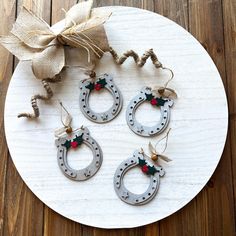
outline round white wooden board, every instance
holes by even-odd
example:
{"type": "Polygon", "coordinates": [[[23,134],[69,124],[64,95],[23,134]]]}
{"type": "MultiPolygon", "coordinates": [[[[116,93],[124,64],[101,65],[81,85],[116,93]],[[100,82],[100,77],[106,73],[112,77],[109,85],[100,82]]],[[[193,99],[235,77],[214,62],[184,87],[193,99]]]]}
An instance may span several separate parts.
{"type": "MultiPolygon", "coordinates": [[[[162,85],[168,79],[169,73],[155,70],[150,61],[141,69],[136,66],[131,58],[120,67],[114,64],[110,55],[105,55],[96,70],[98,74],[107,72],[113,76],[115,82],[122,92],[124,100],[123,108],[118,117],[111,122],[100,125],[87,120],[81,113],[78,102],[79,92],[79,80],[85,78],[78,68],[67,69],[63,75],[63,83],[53,85],[55,95],[49,103],[39,102],[41,117],[35,121],[16,118],[18,113],[24,111],[31,111],[30,99],[33,94],[44,91],[39,81],[34,78],[29,62],[21,62],[17,67],[10,84],[6,100],[5,115],[5,127],[8,146],[15,165],[21,176],[32,192],[48,206],[65,217],[84,224],[104,228],[112,228],[135,227],[154,222],[168,216],[184,206],[197,195],[207,182],[217,166],[224,147],[227,131],[227,120],[228,116],[226,96],[220,76],[212,60],[197,40],[181,27],[164,17],[145,10],[123,7],[102,8],[111,9],[114,13],[105,25],[110,44],[114,48],[121,53],[131,48],[142,55],[146,49],[153,48],[163,65],[172,69],[175,74],[175,79],[169,85],[177,91],[178,97],[172,109],[170,125],[171,131],[166,155],[173,160],[170,164],[162,163],[167,174],[161,179],[160,188],[156,197],[148,204],[141,206],[131,206],[123,202],[117,197],[113,188],[113,176],[117,166],[125,159],[131,156],[135,150],[142,147],[147,151],[148,141],[156,142],[162,136],[151,138],[146,138],[135,135],[127,126],[125,118],[126,108],[129,102],[143,86],[162,85]],[[54,130],[61,126],[58,99],[62,101],[73,116],[73,127],[87,126],[93,136],[101,146],[104,156],[102,167],[94,177],[84,182],[75,182],[68,179],[63,175],[57,164],[57,150],[54,144],[54,130]]],[[[125,184],[133,192],[140,193],[146,190],[150,179],[141,173],[138,167],[126,174],[125,184]]],[[[82,147],[74,152],[70,152],[69,163],[75,168],[85,167],[92,159],[91,151],[82,147]]],[[[154,124],[158,119],[159,114],[157,109],[152,108],[149,104],[144,104],[137,112],[137,118],[145,124],[154,124]]],[[[98,111],[105,110],[113,103],[107,91],[99,95],[95,94],[91,97],[91,107],[98,111]]],[[[56,24],[56,28],[63,28],[63,23],[56,24]]]]}

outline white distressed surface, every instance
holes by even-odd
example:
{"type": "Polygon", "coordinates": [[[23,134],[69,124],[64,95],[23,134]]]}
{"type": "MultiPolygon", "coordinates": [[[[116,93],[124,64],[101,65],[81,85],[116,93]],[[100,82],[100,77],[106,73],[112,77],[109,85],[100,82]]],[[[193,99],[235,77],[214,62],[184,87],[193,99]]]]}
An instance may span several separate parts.
{"type": "MultiPolygon", "coordinates": [[[[15,165],[21,176],[32,191],[47,205],[62,215],[76,221],[87,225],[105,228],[135,227],[159,220],[173,213],[188,203],[205,185],[215,169],[220,159],[226,138],[228,113],[226,97],[220,76],[210,57],[202,47],[188,32],[168,19],[156,14],[139,9],[123,7],[112,7],[113,15],[105,25],[108,35],[110,45],[120,53],[124,52],[128,49],[133,49],[141,55],[147,48],[153,48],[164,66],[172,68],[175,74],[175,78],[170,86],[176,90],[179,96],[172,110],[170,125],[172,129],[166,155],[173,160],[170,164],[163,164],[167,174],[161,179],[160,189],[156,197],[149,204],[137,207],[128,205],[118,199],[113,188],[113,175],[120,162],[131,156],[134,150],[143,147],[146,151],[149,140],[156,142],[160,137],[146,138],[137,136],[128,128],[125,118],[126,108],[129,102],[143,86],[163,85],[169,74],[155,70],[151,62],[141,69],[136,67],[131,58],[121,67],[115,65],[110,55],[105,55],[97,69],[97,74],[106,72],[112,74],[123,95],[124,101],[123,109],[118,117],[111,122],[103,125],[93,123],[85,118],[79,109],[78,99],[79,95],[78,81],[84,78],[78,68],[72,68],[65,70],[63,83],[54,85],[55,96],[49,103],[39,102],[41,117],[36,121],[15,118],[19,112],[31,110],[30,103],[30,97],[37,92],[44,92],[39,81],[34,79],[28,62],[20,63],[17,67],[11,81],[6,100],[5,115],[5,127],[7,140],[10,152],[15,165]],[[91,134],[98,142],[102,148],[104,156],[104,162],[99,172],[92,178],[84,182],[74,182],[64,177],[59,168],[57,162],[53,133],[54,129],[60,127],[60,114],[57,99],[61,99],[73,116],[73,126],[79,128],[82,124],[90,129],[91,134]]],[[[125,182],[127,187],[138,194],[147,188],[149,179],[137,169],[132,170],[126,175],[125,182]]],[[[83,147],[75,152],[70,152],[69,161],[73,167],[78,168],[86,166],[92,158],[91,151],[83,147]]],[[[158,118],[158,111],[146,103],[137,112],[137,118],[147,124],[153,124],[158,118]]],[[[98,111],[104,110],[112,104],[108,93],[104,92],[102,96],[95,95],[91,97],[91,107],[98,111]]],[[[62,27],[62,23],[56,26],[62,27]]]]}

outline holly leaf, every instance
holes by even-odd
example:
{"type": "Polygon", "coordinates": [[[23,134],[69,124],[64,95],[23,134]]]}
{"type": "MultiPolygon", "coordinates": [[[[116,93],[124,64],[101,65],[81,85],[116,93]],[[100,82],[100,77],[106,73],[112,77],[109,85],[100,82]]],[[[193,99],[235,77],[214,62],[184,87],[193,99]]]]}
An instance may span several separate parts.
{"type": "Polygon", "coordinates": [[[153,166],[148,166],[148,170],[147,174],[154,175],[157,171],[155,167],[153,166]]]}
{"type": "Polygon", "coordinates": [[[100,79],[97,83],[97,84],[101,84],[103,88],[104,86],[105,88],[106,83],[107,85],[106,79],[100,79]]]}
{"type": "Polygon", "coordinates": [[[139,164],[138,162],[139,166],[144,167],[142,166],[146,165],[146,161],[143,159],[138,158],[139,164]]]}
{"type": "Polygon", "coordinates": [[[94,89],[94,83],[89,82],[91,83],[90,84],[86,86],[85,87],[90,90],[90,91],[94,89]]]}
{"type": "Polygon", "coordinates": [[[150,101],[155,97],[151,94],[149,94],[145,93],[146,97],[146,100],[150,101]]]}
{"type": "Polygon", "coordinates": [[[71,142],[69,140],[65,140],[67,141],[62,145],[65,146],[68,150],[71,146],[71,142]]]}
{"type": "Polygon", "coordinates": [[[79,136],[75,135],[77,136],[72,140],[75,141],[79,144],[77,145],[81,145],[83,142],[83,134],[82,134],[79,136]]]}
{"type": "Polygon", "coordinates": [[[164,105],[166,101],[167,100],[165,100],[162,98],[157,98],[157,106],[164,106],[164,105]]]}

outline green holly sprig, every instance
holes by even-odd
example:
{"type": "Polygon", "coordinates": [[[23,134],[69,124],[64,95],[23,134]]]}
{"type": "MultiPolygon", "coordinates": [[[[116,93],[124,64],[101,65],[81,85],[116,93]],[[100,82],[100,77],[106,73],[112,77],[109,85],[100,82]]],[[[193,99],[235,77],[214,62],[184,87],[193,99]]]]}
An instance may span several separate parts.
{"type": "Polygon", "coordinates": [[[72,140],[65,140],[67,141],[63,144],[61,144],[67,148],[67,150],[71,148],[71,147],[75,149],[76,148],[83,143],[83,134],[82,134],[79,136],[75,135],[77,136],[72,140]]]}
{"type": "Polygon", "coordinates": [[[99,79],[96,83],[92,82],[88,83],[90,84],[86,86],[85,87],[91,91],[95,89],[97,91],[98,91],[106,86],[107,82],[106,83],[106,79],[99,79]]]}
{"type": "Polygon", "coordinates": [[[138,164],[141,168],[142,172],[148,175],[154,175],[157,171],[157,169],[153,166],[148,165],[146,161],[143,159],[138,158],[139,162],[138,164]]]}
{"type": "Polygon", "coordinates": [[[145,92],[146,100],[148,101],[154,106],[164,106],[164,105],[166,101],[167,100],[165,100],[162,98],[156,97],[152,94],[146,94],[145,92]]]}

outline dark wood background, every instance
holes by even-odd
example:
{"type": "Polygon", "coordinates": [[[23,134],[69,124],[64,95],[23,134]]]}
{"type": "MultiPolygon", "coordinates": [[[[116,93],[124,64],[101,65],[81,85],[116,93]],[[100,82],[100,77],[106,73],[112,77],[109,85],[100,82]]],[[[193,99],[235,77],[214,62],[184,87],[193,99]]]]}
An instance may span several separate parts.
{"type": "MultiPolygon", "coordinates": [[[[235,76],[236,70],[236,0],[95,0],[95,6],[117,5],[130,6],[147,9],[168,17],[182,26],[197,38],[211,55],[222,77],[228,98],[229,106],[229,132],[224,152],[220,163],[208,184],[188,205],[176,213],[165,219],[147,226],[131,229],[107,230],[90,227],[73,222],[61,216],[50,209],[37,199],[23,182],[13,164],[8,151],[4,134],[4,126],[3,117],[5,96],[12,73],[17,63],[16,59],[3,48],[0,48],[0,236],[17,235],[51,235],[55,236],[74,235],[92,236],[113,235],[132,236],[141,235],[150,236],[156,235],[175,236],[194,235],[198,236],[207,235],[212,236],[223,235],[230,236],[235,235],[236,172],[236,80],[235,76]]],[[[65,17],[60,8],[69,9],[77,0],[0,0],[0,34],[8,34],[22,5],[25,5],[51,25],[65,17]]]]}

